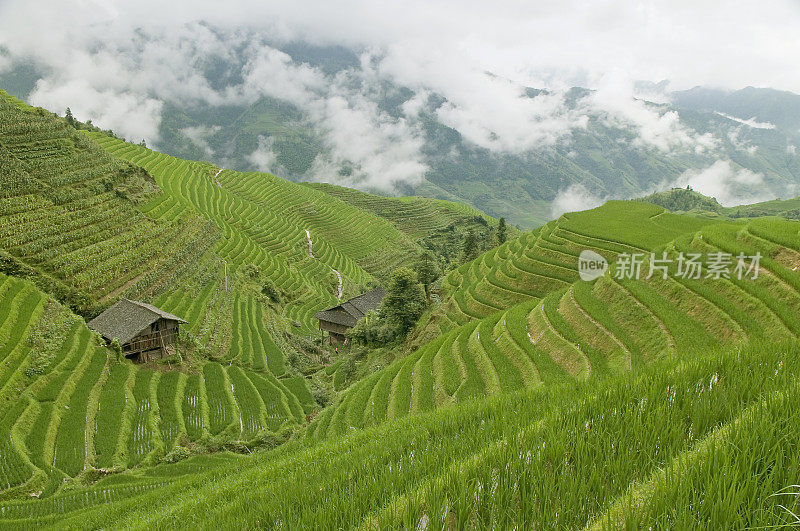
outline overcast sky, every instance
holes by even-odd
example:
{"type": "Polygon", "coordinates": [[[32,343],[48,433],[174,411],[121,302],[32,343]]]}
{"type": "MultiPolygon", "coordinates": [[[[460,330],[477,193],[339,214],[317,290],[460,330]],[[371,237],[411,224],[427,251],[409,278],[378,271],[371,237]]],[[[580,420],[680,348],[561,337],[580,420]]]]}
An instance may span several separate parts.
{"type": "MultiPolygon", "coordinates": [[[[660,116],[632,101],[634,80],[669,81],[672,91],[699,85],[736,89],[751,85],[800,92],[800,2],[796,0],[738,0],[714,2],[699,0],[604,1],[582,0],[533,1],[379,2],[365,0],[296,2],[228,0],[224,2],[77,0],[0,0],[0,72],[15,60],[34,60],[47,71],[31,96],[32,103],[60,111],[69,105],[77,116],[156,146],[163,102],[249,103],[266,94],[294,102],[326,135],[332,158],[317,161],[316,173],[328,173],[342,160],[353,160],[368,167],[364,174],[391,180],[417,181],[427,170],[418,153],[422,144],[414,112],[429,91],[444,95],[449,102],[438,111],[438,120],[460,131],[466,140],[493,150],[515,152],[550,145],[567,137],[575,127],[585,127],[587,113],[601,110],[638,130],[641,143],[660,149],[706,149],[714,143],[683,126],[674,114],[660,116]],[[298,40],[323,45],[336,44],[358,49],[362,60],[357,93],[345,77],[331,80],[311,66],[294,64],[271,45],[298,40]],[[420,96],[407,103],[404,117],[382,115],[372,91],[384,78],[415,90],[420,96]],[[244,65],[241,85],[219,88],[202,76],[199,65],[206,56],[238,58],[244,65]],[[600,90],[584,109],[566,109],[561,95],[530,100],[520,93],[525,85],[560,90],[577,85],[600,90]]],[[[268,140],[251,157],[267,166],[273,160],[268,140]]],[[[202,140],[203,130],[187,131],[202,140]]]]}

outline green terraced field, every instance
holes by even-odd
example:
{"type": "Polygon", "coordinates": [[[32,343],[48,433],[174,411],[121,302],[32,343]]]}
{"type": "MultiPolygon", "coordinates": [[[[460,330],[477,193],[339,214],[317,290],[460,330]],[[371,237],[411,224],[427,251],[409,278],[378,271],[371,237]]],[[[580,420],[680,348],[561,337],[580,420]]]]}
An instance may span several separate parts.
{"type": "Polygon", "coordinates": [[[443,229],[454,222],[464,218],[482,216],[488,221],[492,219],[470,206],[459,203],[422,197],[382,197],[347,188],[324,183],[305,183],[305,186],[322,191],[331,196],[362,209],[373,213],[394,223],[399,229],[413,238],[417,238],[428,235],[433,231],[443,229]]]}
{"type": "Polygon", "coordinates": [[[581,380],[598,375],[619,374],[683,352],[763,340],[785,341],[800,338],[800,276],[796,273],[800,260],[800,222],[759,220],[748,223],[709,223],[666,213],[655,205],[613,202],[592,211],[567,215],[558,221],[485,254],[454,271],[445,280],[450,291],[430,322],[422,323],[420,337],[439,336],[370,378],[347,388],[338,405],[322,414],[311,426],[307,435],[319,439],[371,424],[374,418],[389,419],[476,397],[491,396],[516,389],[557,383],[569,377],[581,380]],[[577,255],[582,244],[614,260],[617,252],[646,252],[665,249],[674,261],[666,280],[658,270],[650,279],[647,259],[640,279],[618,279],[609,274],[590,283],[577,280],[577,255]],[[679,278],[674,264],[679,254],[724,252],[749,256],[762,253],[759,278],[679,278]],[[546,278],[518,267],[504,288],[491,279],[510,263],[532,263],[540,249],[556,250],[566,258],[559,267],[548,257],[551,272],[537,297],[521,290],[530,278],[546,278]],[[623,218],[623,211],[632,225],[649,229],[601,238],[599,231],[626,224],[594,222],[595,217],[623,218]],[[369,416],[362,415],[363,397],[369,395],[372,408],[369,416]],[[574,282],[565,281],[569,267],[573,267],[574,282]]]}
{"type": "Polygon", "coordinates": [[[465,221],[494,223],[469,207],[425,198],[385,198],[323,184],[295,184],[264,173],[240,173],[169,156],[98,133],[77,132],[47,112],[30,108],[0,91],[0,527],[86,526],[187,527],[217,523],[222,527],[347,528],[665,527],[786,525],[798,511],[796,430],[800,427],[791,400],[797,395],[800,325],[800,223],[765,217],[734,221],[673,214],[649,203],[613,201],[590,211],[566,214],[534,231],[523,233],[449,272],[441,283],[441,302],[425,315],[405,344],[379,353],[353,383],[345,373],[347,351],[326,367],[323,354],[298,369],[296,355],[317,351],[314,312],[338,301],[338,272],[346,298],[415,259],[425,238],[465,221]],[[177,354],[166,362],[137,365],[118,359],[84,321],[122,296],[146,300],[187,320],[177,354]],[[681,278],[674,263],[682,253],[761,255],[759,278],[681,278]],[[666,277],[644,265],[640,279],[623,278],[619,253],[652,253],[673,260],[666,277]],[[593,249],[611,262],[610,274],[588,283],[578,279],[577,259],[583,249],[593,249]],[[261,289],[267,280],[280,291],[281,301],[269,300],[261,289]],[[255,447],[279,448],[246,457],[222,451],[248,452],[255,447]],[[699,497],[707,489],[726,495],[699,497]]]}
{"type": "Polygon", "coordinates": [[[442,283],[444,294],[443,303],[415,333],[414,345],[421,345],[442,333],[476,319],[482,319],[495,312],[525,301],[544,298],[553,291],[566,288],[578,280],[577,260],[581,250],[590,249],[613,261],[619,253],[648,252],[682,235],[690,234],[713,222],[689,216],[682,216],[669,213],[662,208],[648,203],[610,201],[601,207],[588,211],[566,214],[535,231],[526,233],[450,272],[442,283]]]}
{"type": "Polygon", "coordinates": [[[260,373],[230,364],[206,363],[202,374],[188,375],[177,372],[160,372],[116,360],[113,355],[79,318],[41,292],[30,283],[0,274],[0,369],[4,384],[0,406],[0,440],[4,441],[3,458],[0,462],[0,491],[7,495],[18,491],[33,492],[46,486],[48,481],[77,476],[92,468],[121,470],[154,462],[174,448],[179,441],[200,442],[203,438],[225,431],[232,440],[249,441],[265,430],[276,430],[283,424],[304,422],[304,413],[296,394],[307,404],[310,396],[302,381],[292,381],[288,387],[268,372],[260,373]]]}
{"type": "MultiPolygon", "coordinates": [[[[17,268],[33,267],[38,285],[63,293],[78,290],[100,303],[123,296],[153,295],[169,289],[187,278],[217,239],[214,231],[200,220],[188,218],[179,224],[155,221],[139,212],[131,202],[120,196],[119,187],[126,184],[125,165],[61,122],[15,105],[11,98],[0,92],[0,158],[3,167],[0,191],[0,248],[18,262],[17,268]]],[[[76,300],[74,308],[88,312],[97,311],[92,304],[81,304],[76,300]]]]}
{"type": "Polygon", "coordinates": [[[800,502],[789,486],[800,483],[800,449],[795,435],[800,426],[800,416],[788,413],[797,393],[800,374],[800,351],[797,343],[785,346],[760,345],[731,351],[696,352],[677,361],[668,358],[636,372],[585,382],[574,381],[463,404],[456,408],[425,413],[318,442],[294,441],[276,450],[241,459],[202,457],[153,469],[150,475],[125,476],[39,501],[0,502],[0,523],[11,526],[40,527],[101,526],[108,522],[132,528],[193,528],[198,525],[245,528],[272,525],[293,528],[587,528],[591,529],[791,526],[800,502]]]}

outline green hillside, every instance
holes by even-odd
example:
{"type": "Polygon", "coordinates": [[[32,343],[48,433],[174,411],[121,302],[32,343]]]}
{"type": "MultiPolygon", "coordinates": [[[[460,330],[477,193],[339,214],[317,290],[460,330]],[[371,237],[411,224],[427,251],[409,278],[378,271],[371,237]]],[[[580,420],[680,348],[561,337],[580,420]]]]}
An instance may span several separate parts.
{"type": "Polygon", "coordinates": [[[244,527],[323,528],[740,527],[795,523],[799,500],[790,488],[800,482],[795,434],[800,420],[791,406],[800,372],[800,221],[781,219],[796,206],[792,200],[744,206],[737,216],[727,208],[708,216],[706,198],[681,190],[566,214],[529,233],[509,228],[509,240],[496,247],[496,221],[468,206],[420,197],[387,198],[329,185],[293,183],[265,173],[238,172],[169,156],[97,131],[75,129],[67,120],[0,94],[0,527],[244,527]],[[429,307],[406,338],[375,347],[359,345],[335,350],[322,342],[313,313],[386,281],[397,267],[413,265],[426,248],[452,267],[436,286],[429,307]],[[119,356],[85,322],[124,296],[149,302],[188,321],[166,359],[137,365],[119,356]],[[588,282],[579,278],[579,255],[588,249],[609,262],[608,273],[588,282]],[[463,264],[456,256],[466,233],[480,233],[486,251],[463,264]],[[700,255],[703,275],[681,275],[682,257],[700,255]],[[626,268],[633,254],[642,259],[639,276],[626,268]],[[709,275],[726,255],[729,275],[709,275]],[[650,255],[668,262],[665,271],[650,267],[650,255]]]}
{"type": "Polygon", "coordinates": [[[293,442],[275,451],[223,464],[195,460],[155,468],[146,474],[125,476],[37,502],[11,502],[0,505],[0,516],[7,525],[40,527],[101,526],[109,522],[129,528],[192,528],[202,524],[225,527],[352,528],[535,528],[661,528],[791,526],[800,503],[791,487],[800,480],[796,432],[800,427],[800,416],[786,413],[795,397],[800,370],[798,345],[773,347],[760,345],[735,351],[693,352],[634,373],[582,383],[571,383],[468,403],[456,409],[423,414],[319,443],[293,442]]]}
{"type": "MultiPolygon", "coordinates": [[[[0,496],[12,496],[20,492],[51,494],[67,478],[85,478],[95,470],[118,471],[235,445],[257,446],[267,440],[278,441],[320,406],[312,395],[308,378],[329,355],[312,341],[317,335],[313,313],[359,292],[417,256],[423,249],[393,221],[319,191],[265,174],[222,171],[207,164],[180,160],[97,133],[79,131],[43,109],[33,109],[3,93],[0,98],[0,155],[2,162],[0,197],[0,306],[3,381],[0,385],[0,436],[11,441],[0,496]],[[123,296],[148,301],[187,320],[174,355],[162,362],[138,366],[117,359],[72,311],[89,319],[123,296]],[[278,301],[267,298],[263,286],[275,286],[278,301]]],[[[476,215],[471,209],[433,202],[448,213],[431,213],[431,224],[412,233],[414,238],[429,236],[444,223],[460,222],[476,215]]]]}
{"type": "Polygon", "coordinates": [[[696,217],[673,215],[654,205],[632,202],[610,202],[596,210],[565,215],[537,233],[530,233],[482,256],[445,277],[446,297],[427,322],[421,322],[415,342],[421,345],[417,350],[350,387],[341,397],[339,404],[323,412],[309,427],[308,437],[322,438],[466,400],[531,387],[635,370],[656,360],[699,348],[719,348],[753,340],[787,341],[800,337],[800,279],[796,272],[800,264],[800,223],[774,220],[755,220],[749,223],[709,223],[696,217]],[[677,273],[678,253],[711,255],[716,252],[761,256],[758,279],[733,274],[728,278],[681,278],[677,273]],[[611,261],[613,273],[589,283],[577,279],[578,253],[589,248],[611,261]],[[620,252],[647,255],[639,279],[616,279],[615,262],[620,252]],[[650,251],[673,260],[666,279],[659,270],[648,279],[650,251]]]}
{"type": "Polygon", "coordinates": [[[657,192],[641,198],[638,200],[659,205],[672,212],[701,212],[716,213],[720,212],[723,208],[714,198],[707,197],[687,187],[688,188],[675,188],[661,192],[657,192]]]}

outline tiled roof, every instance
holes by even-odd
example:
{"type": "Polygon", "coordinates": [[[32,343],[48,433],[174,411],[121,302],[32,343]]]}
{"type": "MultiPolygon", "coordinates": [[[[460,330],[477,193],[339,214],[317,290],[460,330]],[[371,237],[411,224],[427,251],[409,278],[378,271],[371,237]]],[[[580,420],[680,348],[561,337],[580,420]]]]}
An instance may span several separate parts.
{"type": "Polygon", "coordinates": [[[350,327],[354,326],[358,320],[371,310],[378,309],[385,295],[383,288],[377,288],[348,300],[334,307],[316,313],[314,317],[322,321],[326,321],[350,327]]]}
{"type": "Polygon", "coordinates": [[[125,299],[122,299],[87,324],[89,328],[98,332],[105,338],[109,340],[116,338],[123,344],[128,342],[143,330],[160,318],[176,321],[180,323],[187,323],[184,320],[147,303],[125,299]]]}

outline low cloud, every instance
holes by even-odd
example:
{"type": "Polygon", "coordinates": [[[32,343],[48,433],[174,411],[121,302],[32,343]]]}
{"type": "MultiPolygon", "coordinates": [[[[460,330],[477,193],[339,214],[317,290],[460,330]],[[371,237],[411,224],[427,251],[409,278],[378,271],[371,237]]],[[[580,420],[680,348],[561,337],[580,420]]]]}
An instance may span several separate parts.
{"type": "MultiPolygon", "coordinates": [[[[490,7],[480,3],[436,4],[371,3],[358,1],[346,7],[322,2],[308,5],[232,0],[227,4],[74,1],[55,3],[6,0],[0,4],[0,70],[12,60],[33,61],[47,73],[33,92],[31,102],[62,112],[69,105],[76,115],[137,141],[142,138],[157,146],[163,104],[247,105],[265,96],[289,101],[302,111],[305,120],[321,133],[324,152],[315,160],[310,178],[391,191],[398,182],[419,183],[427,171],[422,152],[424,137],[417,117],[430,93],[445,99],[436,112],[438,120],[460,132],[466,142],[497,152],[520,153],[569,142],[573,130],[586,128],[591,116],[636,132],[635,148],[704,153],[718,145],[713,135],[700,134],[683,124],[677,112],[633,98],[636,94],[663,103],[665,86],[655,85],[634,94],[632,79],[671,79],[676,90],[703,83],[736,88],[750,83],[800,91],[800,72],[793,68],[800,46],[794,37],[800,12],[792,0],[780,0],[767,6],[754,0],[723,13],[713,5],[656,1],[631,9],[615,0],[586,7],[582,2],[502,4],[490,7]],[[334,77],[308,64],[296,62],[276,47],[297,40],[320,45],[338,44],[363,53],[360,69],[334,77]],[[378,105],[387,80],[417,93],[398,116],[378,105]],[[566,102],[565,91],[575,84],[599,89],[576,106],[566,102]],[[546,87],[550,92],[529,98],[525,87],[546,87]],[[731,26],[741,29],[742,36],[734,42],[728,38],[731,26]],[[28,20],[36,20],[38,31],[30,32],[28,20]]],[[[252,164],[275,171],[273,146],[265,139],[251,155],[252,164]]],[[[208,153],[206,132],[187,130],[186,134],[208,153]]],[[[563,191],[565,204],[587,194],[569,189],[563,191]]],[[[773,125],[730,117],[747,127],[765,128],[773,125]]]]}
{"type": "Polygon", "coordinates": [[[758,146],[750,144],[741,138],[743,126],[737,126],[728,131],[728,138],[732,145],[738,150],[746,152],[751,155],[755,155],[758,150],[758,146]]]}
{"type": "Polygon", "coordinates": [[[678,112],[661,105],[652,104],[635,98],[634,93],[635,84],[619,69],[601,77],[598,83],[598,89],[588,98],[589,104],[596,113],[603,118],[606,125],[631,129],[638,134],[634,144],[643,147],[653,147],[664,152],[669,152],[677,150],[690,151],[700,154],[715,148],[718,143],[711,133],[700,134],[681,123],[678,112]]]}
{"type": "Polygon", "coordinates": [[[753,117],[749,119],[741,119],[728,114],[723,113],[718,111],[715,111],[716,114],[744,125],[748,126],[752,128],[761,129],[774,129],[777,127],[773,124],[768,122],[759,122],[753,117]]]}
{"type": "Polygon", "coordinates": [[[556,196],[551,205],[551,214],[554,219],[565,213],[592,209],[605,203],[608,198],[601,196],[590,191],[581,184],[573,184],[565,189],[559,191],[556,196]]]}
{"type": "Polygon", "coordinates": [[[207,138],[211,135],[220,130],[221,126],[213,126],[209,127],[203,126],[195,126],[193,127],[188,127],[181,130],[181,133],[204,151],[206,157],[211,158],[214,156],[214,151],[208,143],[207,138]]]}
{"type": "Polygon", "coordinates": [[[345,83],[333,86],[329,97],[308,108],[312,120],[324,134],[326,150],[315,159],[311,172],[311,179],[361,188],[393,192],[400,183],[415,185],[422,181],[428,167],[423,161],[422,150],[424,139],[420,126],[414,120],[403,117],[393,117],[378,109],[378,104],[362,93],[348,90],[345,83]]]}
{"type": "Polygon", "coordinates": [[[163,102],[159,100],[131,92],[120,93],[109,90],[99,90],[80,79],[73,79],[63,82],[55,82],[48,79],[41,79],[36,85],[29,98],[31,104],[63,113],[68,106],[76,118],[83,120],[91,119],[96,125],[113,129],[115,133],[135,142],[145,139],[149,145],[156,145],[160,139],[159,132],[163,102]]]}
{"type": "Polygon", "coordinates": [[[258,147],[246,158],[258,171],[276,174],[280,174],[283,170],[277,161],[277,153],[273,150],[274,138],[260,135],[258,138],[258,147]]]}
{"type": "Polygon", "coordinates": [[[707,168],[700,170],[689,169],[680,175],[673,185],[681,188],[689,186],[696,191],[708,196],[716,198],[718,202],[724,206],[733,206],[758,202],[773,199],[778,194],[764,188],[764,175],[737,166],[727,160],[719,160],[707,168]]]}

